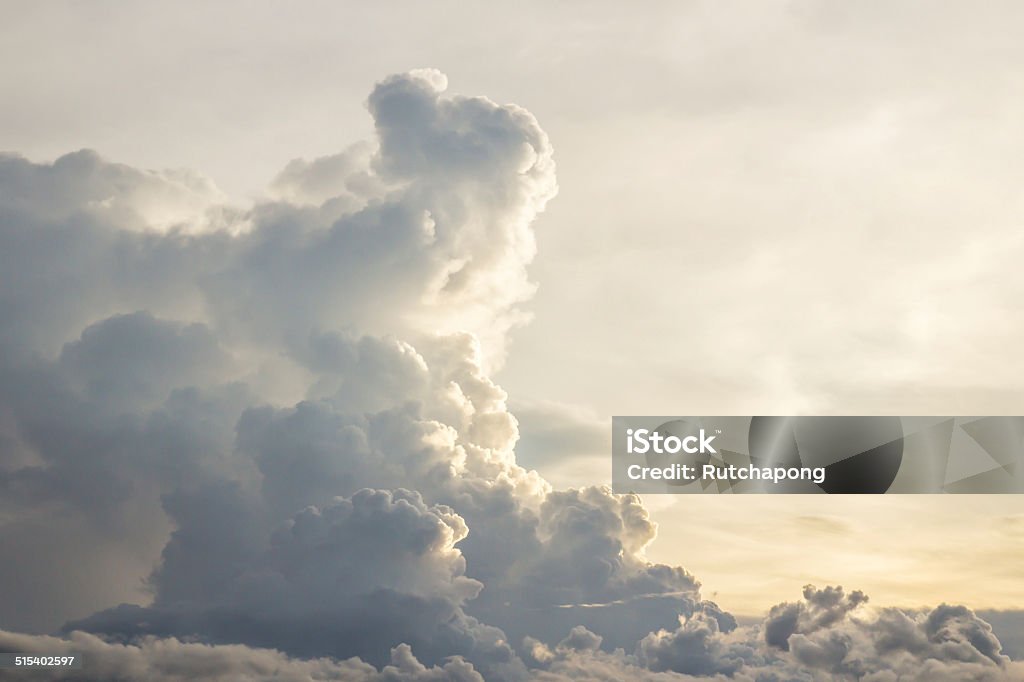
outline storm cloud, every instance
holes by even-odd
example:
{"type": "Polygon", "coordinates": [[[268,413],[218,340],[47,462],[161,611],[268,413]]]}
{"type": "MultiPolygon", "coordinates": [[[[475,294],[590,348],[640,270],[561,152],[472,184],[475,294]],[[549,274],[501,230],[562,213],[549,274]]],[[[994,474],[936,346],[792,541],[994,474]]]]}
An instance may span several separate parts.
{"type": "Polygon", "coordinates": [[[644,552],[658,532],[639,498],[599,487],[559,490],[515,460],[520,426],[490,372],[502,362],[508,330],[528,320],[535,219],[557,191],[551,143],[530,112],[481,97],[448,96],[442,73],[422,70],[385,78],[366,102],[377,136],[333,156],[291,162],[272,184],[271,198],[246,208],[230,205],[212,182],[196,173],[134,170],[84,150],[43,165],[11,154],[0,158],[0,544],[20,549],[0,557],[0,582],[18,588],[0,604],[0,648],[37,653],[82,652],[87,666],[52,679],[347,679],[358,680],[683,679],[712,676],[756,680],[860,678],[996,679],[1018,674],[988,625],[965,607],[943,605],[929,612],[870,611],[863,593],[807,587],[802,600],[774,607],[762,625],[740,628],[732,616],[702,597],[699,581],[682,567],[651,563],[644,552]]]}

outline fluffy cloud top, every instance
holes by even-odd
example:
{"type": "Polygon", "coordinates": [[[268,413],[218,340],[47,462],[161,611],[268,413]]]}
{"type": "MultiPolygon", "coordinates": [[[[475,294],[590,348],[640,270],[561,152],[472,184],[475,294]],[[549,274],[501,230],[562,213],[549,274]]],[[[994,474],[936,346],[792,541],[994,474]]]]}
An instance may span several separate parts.
{"type": "Polygon", "coordinates": [[[52,679],[350,679],[357,680],[686,679],[695,675],[765,680],[885,675],[890,671],[994,679],[1012,670],[986,623],[964,608],[942,606],[926,615],[887,611],[864,616],[863,594],[808,588],[801,602],[777,606],[759,628],[737,628],[733,617],[701,598],[699,582],[681,567],[653,564],[643,554],[657,532],[639,498],[599,487],[559,490],[515,461],[518,423],[487,370],[500,360],[506,331],[525,318],[519,306],[534,291],[526,269],[534,254],[533,221],[556,190],[551,145],[532,115],[518,107],[445,94],[446,79],[436,71],[416,71],[382,80],[368,97],[377,137],[334,156],[290,163],[273,184],[271,199],[245,209],[228,207],[212,183],[195,174],[137,171],[82,151],[43,165],[5,155],[0,166],[0,543],[20,550],[0,557],[0,582],[18,589],[0,605],[4,625],[25,631],[62,632],[62,636],[1,633],[0,648],[29,652],[81,651],[88,667],[52,679]]]}

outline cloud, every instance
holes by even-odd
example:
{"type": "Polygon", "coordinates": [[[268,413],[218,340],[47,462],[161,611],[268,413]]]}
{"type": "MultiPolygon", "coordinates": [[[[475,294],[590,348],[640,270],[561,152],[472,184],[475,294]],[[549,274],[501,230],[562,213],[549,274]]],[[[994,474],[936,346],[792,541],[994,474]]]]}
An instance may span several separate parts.
{"type": "MultiPolygon", "coordinates": [[[[272,201],[242,213],[225,209],[206,182],[184,183],[178,174],[141,172],[105,161],[93,152],[77,152],[49,164],[35,164],[16,156],[0,156],[0,211],[4,217],[1,310],[7,323],[0,327],[6,348],[53,350],[53,344],[116,312],[148,311],[156,317],[207,322],[236,340],[273,345],[304,344],[310,332],[355,328],[371,333],[471,331],[483,339],[490,360],[500,359],[505,330],[524,318],[515,306],[533,293],[525,268],[536,252],[531,222],[556,191],[551,145],[531,114],[515,106],[498,106],[485,98],[443,98],[444,77],[431,70],[389,78],[373,91],[368,105],[378,127],[376,145],[355,147],[341,164],[365,182],[339,182],[335,196],[358,194],[358,200],[311,205],[272,201]],[[184,195],[205,222],[181,218],[190,229],[164,230],[154,213],[179,210],[183,188],[203,188],[184,195]]],[[[319,200],[328,194],[336,164],[299,162],[278,179],[285,192],[319,200]]]]}
{"type": "Polygon", "coordinates": [[[321,207],[328,203],[331,211],[339,216],[365,207],[369,200],[382,198],[387,186],[371,171],[370,164],[374,151],[374,146],[367,142],[361,142],[353,145],[341,153],[317,158],[312,160],[296,159],[290,162],[271,183],[271,196],[280,201],[298,205],[321,207]]]}
{"type": "MultiPolygon", "coordinates": [[[[638,645],[638,657],[645,667],[655,671],[670,670],[690,674],[708,676],[719,674],[731,676],[745,665],[742,656],[731,653],[718,635],[722,631],[721,620],[723,615],[699,611],[688,617],[681,618],[679,627],[671,632],[663,630],[647,635],[638,645]]],[[[726,631],[734,630],[736,623],[732,621],[726,631]]],[[[741,652],[749,657],[749,650],[741,652]]]]}
{"type": "MultiPolygon", "coordinates": [[[[270,199],[245,209],[226,207],[214,186],[196,175],[132,170],[83,151],[44,165],[7,155],[0,162],[0,543],[21,549],[0,559],[0,580],[19,589],[0,609],[9,628],[63,633],[60,638],[6,633],[0,642],[25,651],[84,650],[93,660],[79,678],[226,679],[557,679],[566,677],[666,679],[713,675],[766,680],[919,669],[984,677],[1011,669],[990,627],[963,607],[942,606],[925,615],[890,611],[863,617],[865,595],[836,588],[806,589],[801,601],[776,606],[760,626],[739,628],[731,615],[702,598],[699,581],[682,567],[653,563],[644,554],[658,530],[639,498],[598,487],[558,489],[516,459],[521,424],[489,372],[500,362],[508,329],[525,318],[520,306],[534,291],[526,270],[534,254],[533,222],[556,190],[551,143],[530,113],[478,97],[447,96],[445,76],[429,70],[391,76],[375,86],[367,103],[377,135],[339,155],[291,163],[275,180],[270,199]]],[[[597,444],[592,418],[576,414],[560,429],[566,409],[545,405],[525,412],[524,425],[551,451],[587,434],[597,444]]]]}
{"type": "Polygon", "coordinates": [[[116,679],[146,680],[153,682],[185,682],[196,680],[207,682],[236,682],[242,680],[278,680],[286,682],[311,682],[315,680],[344,680],[354,682],[482,682],[483,678],[464,660],[456,658],[439,667],[426,667],[416,659],[407,645],[400,645],[390,652],[389,662],[379,670],[355,658],[342,661],[327,659],[294,659],[272,649],[257,649],[241,645],[208,645],[181,641],[173,638],[143,638],[132,644],[111,643],[84,632],[75,632],[67,639],[45,636],[34,636],[0,631],[0,648],[36,655],[76,655],[82,658],[83,666],[80,670],[36,669],[27,674],[34,680],[101,681],[116,679]]]}
{"type": "Polygon", "coordinates": [[[820,590],[808,585],[802,601],[774,606],[764,623],[764,641],[770,647],[789,652],[786,658],[804,668],[833,675],[863,678],[870,675],[877,679],[894,679],[900,674],[916,679],[1008,679],[1010,659],[1001,653],[1001,646],[989,625],[966,607],[941,605],[929,611],[907,612],[898,609],[886,608],[873,612],[866,608],[867,597],[856,591],[847,594],[841,587],[828,587],[820,590]]]}
{"type": "Polygon", "coordinates": [[[227,198],[209,178],[190,170],[147,171],[105,161],[93,150],[82,150],[62,156],[54,164],[34,164],[10,153],[0,156],[4,192],[0,200],[1,210],[16,215],[28,215],[41,222],[54,223],[90,215],[128,230],[165,232],[171,230],[190,232],[201,231],[222,218],[227,198]]]}
{"type": "Polygon", "coordinates": [[[761,624],[739,627],[726,615],[709,608],[679,619],[677,627],[648,634],[632,652],[624,649],[604,650],[597,635],[579,627],[554,647],[532,639],[525,642],[526,655],[538,679],[640,679],[831,680],[835,679],[884,680],[1024,680],[1024,669],[1000,653],[998,643],[987,624],[965,607],[943,605],[929,611],[907,612],[896,609],[866,610],[863,596],[857,597],[838,587],[807,588],[801,601],[777,606],[761,624]],[[768,641],[770,631],[776,627],[771,637],[777,637],[780,614],[797,611],[798,628],[807,632],[790,632],[781,647],[768,641]]]}
{"type": "Polygon", "coordinates": [[[523,675],[500,630],[481,624],[464,613],[463,604],[477,595],[484,585],[465,576],[466,561],[455,545],[468,533],[464,520],[447,506],[427,506],[418,493],[400,489],[393,492],[362,489],[349,498],[336,498],[323,508],[308,506],[272,531],[268,546],[250,554],[245,544],[225,550],[214,545],[230,538],[247,511],[223,505],[218,495],[189,500],[188,516],[178,516],[180,525],[165,549],[163,567],[155,580],[158,590],[155,605],[145,608],[124,605],[69,624],[66,629],[102,632],[127,640],[145,636],[188,636],[196,632],[213,641],[240,642],[310,657],[329,655],[339,659],[357,656],[383,666],[395,646],[406,644],[435,662],[460,652],[481,664],[487,673],[510,679],[523,675]],[[206,525],[208,535],[196,538],[187,519],[206,525]],[[224,525],[217,524],[217,513],[235,515],[224,525]],[[242,570],[217,570],[230,560],[242,570]],[[199,571],[199,584],[182,582],[182,577],[193,577],[199,571]]]}
{"type": "Polygon", "coordinates": [[[163,402],[169,392],[203,383],[217,377],[227,378],[231,359],[220,347],[216,336],[202,323],[182,325],[154,318],[145,311],[111,317],[86,328],[79,339],[64,345],[55,369],[68,383],[70,390],[89,396],[91,402],[100,403],[112,410],[121,412],[142,406],[153,408],[163,402]]]}
{"type": "Polygon", "coordinates": [[[866,596],[858,590],[847,595],[841,587],[829,587],[819,590],[810,585],[805,587],[803,592],[804,600],[799,602],[779,604],[771,609],[765,622],[765,637],[767,644],[787,651],[790,638],[795,634],[808,634],[829,626],[841,620],[849,613],[868,600],[866,596]]]}

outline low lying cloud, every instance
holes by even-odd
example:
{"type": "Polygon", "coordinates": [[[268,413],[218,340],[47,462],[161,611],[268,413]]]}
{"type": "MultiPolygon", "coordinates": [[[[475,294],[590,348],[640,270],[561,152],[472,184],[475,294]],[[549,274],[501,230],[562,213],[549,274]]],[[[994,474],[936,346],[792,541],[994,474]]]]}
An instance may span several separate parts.
{"type": "Polygon", "coordinates": [[[677,628],[652,633],[639,642],[634,651],[604,651],[600,637],[579,627],[553,648],[531,640],[526,654],[543,674],[535,670],[538,679],[684,679],[707,678],[747,680],[999,680],[1024,679],[1024,668],[1003,656],[989,626],[966,607],[942,605],[930,611],[909,613],[896,609],[868,610],[863,596],[834,586],[819,590],[808,585],[800,602],[778,605],[760,625],[737,628],[734,623],[723,625],[721,614],[702,612],[681,619],[677,628]],[[796,613],[797,629],[781,640],[778,627],[785,614],[796,613]]]}
{"type": "Polygon", "coordinates": [[[80,655],[88,668],[79,671],[57,672],[42,669],[29,672],[26,679],[51,680],[144,680],[152,682],[186,682],[190,680],[203,680],[207,682],[237,682],[243,680],[279,680],[283,682],[302,682],[336,680],[358,682],[482,682],[483,678],[465,661],[456,657],[439,667],[427,667],[418,661],[407,645],[399,645],[391,651],[388,663],[379,670],[356,659],[341,661],[323,658],[295,659],[274,650],[253,648],[243,645],[213,645],[185,642],[172,638],[143,638],[131,644],[113,643],[83,632],[77,632],[67,639],[0,632],[0,648],[32,655],[80,655]]]}
{"type": "MultiPolygon", "coordinates": [[[[50,679],[524,680],[529,679],[829,679],[844,675],[866,679],[943,679],[1001,679],[1016,673],[987,624],[964,607],[941,606],[926,614],[868,610],[864,594],[808,587],[801,601],[778,605],[759,626],[745,627],[701,595],[699,581],[682,567],[651,563],[644,552],[658,530],[638,497],[599,487],[559,490],[515,459],[520,424],[488,372],[501,362],[507,330],[527,318],[521,306],[534,291],[526,270],[535,252],[533,221],[556,191],[551,144],[528,111],[482,98],[447,96],[445,76],[428,70],[388,77],[368,97],[377,137],[334,156],[291,162],[272,185],[271,199],[245,209],[227,206],[213,183],[195,174],[136,171],[84,150],[43,165],[9,154],[0,161],[0,541],[19,550],[0,557],[0,580],[15,594],[0,604],[0,620],[17,632],[0,633],[0,649],[30,653],[81,652],[87,665],[80,671],[49,671],[50,679]]],[[[581,415],[566,432],[548,427],[537,444],[562,449],[580,433],[599,443],[592,421],[581,415]]],[[[537,424],[566,409],[543,406],[524,413],[537,424]]]]}

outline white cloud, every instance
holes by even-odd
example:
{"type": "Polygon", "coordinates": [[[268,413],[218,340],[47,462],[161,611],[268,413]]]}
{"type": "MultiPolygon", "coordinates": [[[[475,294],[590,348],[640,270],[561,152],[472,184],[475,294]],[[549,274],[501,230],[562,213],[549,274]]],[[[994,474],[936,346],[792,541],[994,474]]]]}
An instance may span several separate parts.
{"type": "Polygon", "coordinates": [[[23,550],[0,561],[0,576],[24,593],[0,608],[10,627],[51,631],[65,624],[69,642],[5,634],[17,647],[85,647],[103,661],[87,675],[258,677],[275,665],[297,679],[351,675],[374,679],[520,679],[580,675],[756,674],[764,667],[824,674],[849,668],[847,639],[871,648],[865,672],[895,661],[988,673],[1007,669],[996,639],[971,612],[942,606],[925,619],[907,615],[927,646],[908,640],[889,651],[875,633],[888,619],[863,626],[851,618],[860,597],[824,589],[769,614],[766,643],[700,595],[700,582],[681,567],[649,562],[644,554],[657,529],[639,498],[599,487],[559,490],[515,460],[520,427],[490,372],[533,287],[525,271],[535,252],[533,221],[556,190],[551,146],[533,116],[516,106],[445,94],[446,78],[430,70],[388,77],[369,96],[377,137],[338,156],[290,164],[275,183],[276,198],[242,211],[221,209],[214,188],[196,176],[135,171],[84,152],[39,165],[14,156],[0,159],[0,540],[23,550]],[[74,563],[66,545],[24,542],[26,538],[64,540],[72,518],[74,563]],[[101,571],[108,556],[131,559],[118,575],[101,571]],[[167,651],[179,651],[195,667],[168,668],[167,651]],[[168,229],[169,214],[188,225],[168,229]]]}

